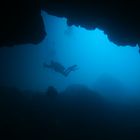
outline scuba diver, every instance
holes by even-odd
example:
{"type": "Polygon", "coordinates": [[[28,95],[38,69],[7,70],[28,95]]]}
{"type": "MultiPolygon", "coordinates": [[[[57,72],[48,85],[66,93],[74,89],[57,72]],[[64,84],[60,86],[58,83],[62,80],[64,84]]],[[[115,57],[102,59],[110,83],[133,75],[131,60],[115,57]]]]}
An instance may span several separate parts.
{"type": "Polygon", "coordinates": [[[67,68],[66,68],[62,65],[59,63],[52,60],[51,60],[50,64],[48,64],[44,63],[44,67],[47,68],[49,68],[55,71],[60,73],[66,77],[70,74],[70,72],[74,71],[78,69],[77,66],[78,65],[73,65],[67,68]]]}

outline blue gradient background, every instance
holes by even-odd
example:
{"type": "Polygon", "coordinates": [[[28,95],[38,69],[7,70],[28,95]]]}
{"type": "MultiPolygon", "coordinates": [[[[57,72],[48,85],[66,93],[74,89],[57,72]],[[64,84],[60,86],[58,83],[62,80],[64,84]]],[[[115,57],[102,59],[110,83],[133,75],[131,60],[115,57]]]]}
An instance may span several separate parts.
{"type": "MultiPolygon", "coordinates": [[[[79,27],[74,26],[68,27],[66,18],[60,18],[53,16],[49,15],[42,11],[42,15],[47,33],[46,37],[40,44],[36,45],[29,44],[25,45],[16,46],[13,48],[9,48],[5,47],[0,49],[1,63],[1,84],[5,86],[11,86],[16,87],[22,90],[45,91],[49,85],[55,86],[59,91],[63,91],[67,87],[72,84],[83,84],[89,87],[94,90],[102,92],[102,88],[105,91],[104,87],[110,88],[110,87],[115,89],[118,85],[112,84],[111,80],[106,81],[100,83],[100,79],[113,79],[114,81],[118,81],[126,92],[120,92],[121,95],[125,94],[133,96],[134,95],[138,95],[140,88],[140,55],[138,51],[138,47],[123,46],[118,46],[109,41],[107,37],[104,32],[98,29],[92,31],[79,27]],[[52,71],[48,69],[43,69],[43,62],[48,62],[49,63],[52,59],[62,63],[63,65],[67,67],[74,64],[78,65],[80,69],[76,71],[71,73],[68,77],[64,77],[60,74],[52,71]]],[[[103,94],[107,94],[106,92],[103,94]]]]}

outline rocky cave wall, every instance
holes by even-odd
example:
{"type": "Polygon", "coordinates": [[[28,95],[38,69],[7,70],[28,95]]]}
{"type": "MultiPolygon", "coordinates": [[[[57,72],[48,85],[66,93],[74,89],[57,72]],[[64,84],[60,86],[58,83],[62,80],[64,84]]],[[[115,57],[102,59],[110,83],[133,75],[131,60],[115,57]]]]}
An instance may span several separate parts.
{"type": "Polygon", "coordinates": [[[36,44],[43,40],[46,35],[47,35],[47,31],[45,31],[43,20],[41,16],[41,10],[45,10],[49,14],[54,15],[60,17],[65,17],[68,19],[67,22],[68,25],[74,25],[83,27],[90,30],[93,29],[98,28],[104,31],[105,34],[107,34],[109,39],[116,44],[124,46],[126,45],[135,46],[140,43],[140,15],[139,8],[140,4],[136,1],[132,0],[91,0],[80,0],[82,1],[76,0],[23,0],[7,0],[0,2],[0,47],[9,46],[13,46],[19,44],[31,43],[36,44]]]}

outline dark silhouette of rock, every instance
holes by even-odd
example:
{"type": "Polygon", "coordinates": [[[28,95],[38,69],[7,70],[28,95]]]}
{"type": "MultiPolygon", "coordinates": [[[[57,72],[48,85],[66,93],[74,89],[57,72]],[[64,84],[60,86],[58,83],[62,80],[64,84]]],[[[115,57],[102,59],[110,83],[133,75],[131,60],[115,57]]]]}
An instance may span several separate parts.
{"type": "MultiPolygon", "coordinates": [[[[4,133],[4,138],[8,138],[15,139],[39,139],[46,139],[50,140],[55,139],[70,140],[75,138],[80,140],[83,139],[93,139],[97,140],[104,139],[111,139],[136,140],[140,138],[139,132],[140,126],[140,104],[134,105],[134,106],[130,104],[126,106],[122,106],[117,108],[106,100],[100,96],[95,92],[83,85],[73,85],[68,87],[65,91],[60,93],[56,96],[56,100],[51,100],[50,98],[46,98],[45,94],[41,92],[35,93],[32,92],[32,98],[28,98],[28,93],[22,92],[16,88],[0,87],[0,109],[1,113],[0,118],[0,127],[1,131],[0,139],[2,139],[4,133]]],[[[56,88],[55,90],[54,87],[49,87],[48,91],[52,92],[56,92],[56,88]]]]}
{"type": "Polygon", "coordinates": [[[57,89],[52,86],[49,86],[47,90],[46,95],[49,97],[56,97],[58,95],[58,91],[56,90],[57,89]]]}
{"type": "Polygon", "coordinates": [[[75,1],[59,0],[61,1],[53,0],[47,1],[43,0],[45,4],[43,4],[45,10],[50,14],[61,17],[65,17],[69,20],[67,21],[68,25],[74,25],[79,26],[79,25],[88,29],[93,29],[98,28],[104,31],[108,36],[110,40],[118,45],[130,45],[134,46],[138,43],[139,43],[140,30],[139,21],[140,23],[139,14],[139,4],[137,1],[127,0],[129,1],[123,0],[96,0],[90,1],[92,0],[75,1]]]}
{"type": "Polygon", "coordinates": [[[20,44],[31,43],[36,44],[43,40],[46,34],[42,17],[41,16],[41,4],[40,0],[20,0],[22,1],[14,0],[7,0],[5,1],[1,1],[0,4],[0,46],[12,46],[20,44]]]}
{"type": "Polygon", "coordinates": [[[129,45],[134,46],[139,43],[140,33],[140,14],[139,9],[140,5],[138,1],[130,0],[90,0],[75,1],[61,0],[20,0],[20,2],[17,0],[8,0],[0,2],[0,20],[1,18],[0,27],[0,47],[7,46],[13,46],[17,44],[32,43],[36,44],[43,40],[46,35],[43,22],[41,15],[41,10],[46,10],[49,14],[61,17],[65,17],[69,20],[67,21],[68,25],[74,25],[83,27],[87,29],[93,29],[98,28],[104,31],[105,34],[107,34],[110,40],[118,45],[129,45]]]}

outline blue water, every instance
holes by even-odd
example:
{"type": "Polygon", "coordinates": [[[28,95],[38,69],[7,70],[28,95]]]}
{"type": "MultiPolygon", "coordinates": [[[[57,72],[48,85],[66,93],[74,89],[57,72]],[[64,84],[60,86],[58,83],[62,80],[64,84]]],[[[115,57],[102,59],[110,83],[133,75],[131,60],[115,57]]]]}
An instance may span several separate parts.
{"type": "Polygon", "coordinates": [[[74,26],[68,27],[66,18],[61,18],[50,15],[43,11],[42,10],[42,15],[44,22],[47,34],[46,38],[39,44],[35,45],[29,44],[16,46],[12,48],[5,47],[0,49],[1,60],[5,63],[1,63],[1,67],[5,70],[2,74],[2,85],[16,87],[22,90],[45,91],[49,85],[56,87],[59,91],[63,91],[67,87],[72,84],[81,84],[85,85],[94,90],[101,91],[107,91],[102,94],[110,96],[107,92],[113,90],[113,92],[119,89],[122,96],[125,94],[133,96],[133,94],[138,95],[137,93],[140,89],[140,55],[138,52],[138,47],[124,46],[118,46],[111,42],[109,40],[106,34],[102,31],[98,29],[92,30],[87,30],[79,26],[78,27],[74,26]],[[43,68],[43,62],[49,63],[51,60],[55,60],[67,67],[74,64],[78,64],[79,70],[70,73],[69,77],[64,77],[64,76],[56,72],[43,68]]]}
{"type": "Polygon", "coordinates": [[[6,47],[0,48],[0,121],[0,126],[1,134],[8,134],[3,137],[9,136],[14,139],[29,139],[50,140],[54,139],[69,140],[79,139],[90,140],[139,140],[140,138],[139,132],[140,128],[140,73],[140,56],[138,46],[134,47],[128,46],[118,46],[109,41],[108,37],[100,29],[91,30],[87,30],[79,26],[79,27],[74,26],[68,27],[66,18],[61,18],[50,15],[42,11],[42,15],[46,29],[47,35],[45,39],[37,45],[30,44],[15,46],[11,48],[6,47]],[[79,69],[71,73],[66,77],[59,73],[43,67],[43,62],[50,63],[51,60],[57,61],[66,67],[77,64],[79,69]]]}

